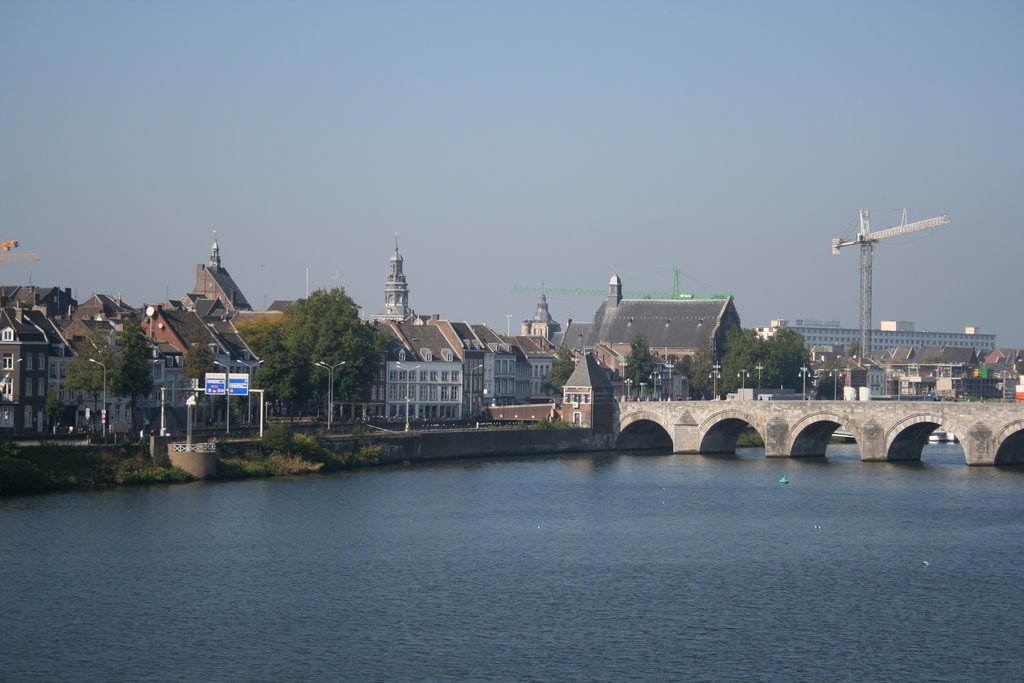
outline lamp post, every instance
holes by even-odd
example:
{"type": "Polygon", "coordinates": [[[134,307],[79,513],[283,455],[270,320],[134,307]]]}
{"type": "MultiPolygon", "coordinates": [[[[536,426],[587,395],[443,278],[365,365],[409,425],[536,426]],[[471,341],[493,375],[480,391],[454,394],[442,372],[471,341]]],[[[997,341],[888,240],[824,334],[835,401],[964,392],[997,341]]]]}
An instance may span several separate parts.
{"type": "Polygon", "coordinates": [[[632,380],[628,378],[624,380],[626,387],[627,395],[626,393],[627,403],[631,397],[631,390],[632,380]]]}
{"type": "Polygon", "coordinates": [[[218,365],[226,369],[227,371],[225,386],[226,416],[226,435],[230,435],[230,402],[231,398],[230,387],[230,367],[218,361],[214,360],[214,364],[218,365]]]}
{"type": "Polygon", "coordinates": [[[89,357],[88,361],[101,366],[103,371],[103,387],[102,391],[103,401],[103,406],[101,414],[102,430],[104,442],[106,441],[107,431],[107,405],[106,382],[106,374],[107,370],[106,365],[107,364],[89,357]]]}
{"type": "Polygon", "coordinates": [[[755,368],[758,372],[758,389],[762,388],[761,387],[762,379],[762,372],[764,368],[763,364],[759,361],[755,368]]]}
{"type": "Polygon", "coordinates": [[[660,373],[657,371],[651,373],[650,377],[652,380],[652,396],[657,397],[658,400],[661,400],[661,396],[658,390],[658,381],[660,377],[660,373]]]}
{"type": "Polygon", "coordinates": [[[644,399],[645,388],[647,384],[646,382],[641,382],[640,385],[640,400],[643,401],[644,399]]]}
{"type": "Polygon", "coordinates": [[[329,371],[329,401],[327,425],[328,432],[331,431],[333,408],[333,375],[334,369],[343,365],[348,361],[342,361],[335,364],[329,364],[323,361],[318,361],[314,364],[329,371]]]}
{"type": "Polygon", "coordinates": [[[839,370],[835,368],[830,370],[830,374],[833,378],[834,392],[834,401],[838,400],[837,399],[837,377],[841,374],[839,370]]]}
{"type": "Polygon", "coordinates": [[[712,371],[708,378],[713,378],[713,388],[714,400],[718,399],[717,385],[717,381],[721,378],[721,365],[717,363],[712,366],[712,371]]]}
{"type": "Polygon", "coordinates": [[[737,373],[737,377],[741,379],[741,390],[745,390],[745,379],[750,376],[750,372],[746,369],[742,369],[741,371],[737,373]]]}
{"type": "Polygon", "coordinates": [[[247,394],[247,423],[251,426],[251,409],[252,379],[253,371],[259,367],[264,360],[248,361],[239,360],[238,362],[245,366],[247,368],[249,379],[249,390],[247,394]]]}
{"type": "Polygon", "coordinates": [[[405,366],[397,362],[395,366],[406,371],[407,379],[405,396],[406,400],[405,423],[405,430],[406,432],[410,431],[410,386],[411,372],[421,367],[420,365],[414,366],[405,366]]]}
{"type": "MultiPolygon", "coordinates": [[[[666,334],[666,341],[664,349],[664,354],[665,365],[668,370],[667,378],[669,383],[668,399],[672,400],[673,368],[669,361],[668,348],[668,335],[666,334]]],[[[665,321],[666,332],[668,331],[671,325],[671,320],[670,318],[665,321]]],[[[662,384],[662,394],[664,394],[664,381],[662,384]]]]}
{"type": "Polygon", "coordinates": [[[810,373],[808,368],[806,366],[802,366],[798,375],[802,377],[803,381],[803,387],[802,394],[805,401],[807,397],[806,392],[806,380],[810,373]]]}

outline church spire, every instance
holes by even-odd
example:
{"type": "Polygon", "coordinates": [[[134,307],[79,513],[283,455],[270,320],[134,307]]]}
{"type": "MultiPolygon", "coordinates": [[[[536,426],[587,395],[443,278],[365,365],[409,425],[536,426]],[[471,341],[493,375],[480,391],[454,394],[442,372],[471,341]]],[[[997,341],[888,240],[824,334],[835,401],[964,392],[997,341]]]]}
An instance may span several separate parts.
{"type": "Polygon", "coordinates": [[[390,259],[390,270],[385,287],[385,307],[383,311],[375,315],[373,319],[381,321],[395,320],[399,321],[407,319],[413,313],[409,307],[409,290],[403,268],[404,261],[399,251],[398,238],[398,233],[395,233],[395,246],[394,253],[390,259]]]}
{"type": "Polygon", "coordinates": [[[221,262],[219,252],[219,247],[217,239],[217,231],[213,230],[214,238],[211,250],[210,263],[210,268],[220,268],[221,262]]]}

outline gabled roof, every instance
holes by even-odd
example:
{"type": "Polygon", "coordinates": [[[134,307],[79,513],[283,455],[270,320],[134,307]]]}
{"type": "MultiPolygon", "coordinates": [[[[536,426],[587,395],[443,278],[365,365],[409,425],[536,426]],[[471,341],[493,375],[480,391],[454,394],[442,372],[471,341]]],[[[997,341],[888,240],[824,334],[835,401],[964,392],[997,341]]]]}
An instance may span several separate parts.
{"type": "MultiPolygon", "coordinates": [[[[733,317],[738,321],[732,297],[711,299],[671,300],[624,299],[609,308],[607,300],[600,305],[591,326],[584,335],[584,347],[592,347],[601,342],[616,343],[631,343],[641,334],[652,348],[694,349],[710,347],[710,341],[724,319],[733,317]]],[[[572,338],[574,332],[567,330],[567,341],[571,344],[577,344],[572,338]]]]}
{"type": "Polygon", "coordinates": [[[588,353],[584,355],[582,360],[577,364],[575,369],[568,379],[564,383],[563,387],[590,387],[596,389],[611,389],[613,385],[592,355],[588,353]]]}

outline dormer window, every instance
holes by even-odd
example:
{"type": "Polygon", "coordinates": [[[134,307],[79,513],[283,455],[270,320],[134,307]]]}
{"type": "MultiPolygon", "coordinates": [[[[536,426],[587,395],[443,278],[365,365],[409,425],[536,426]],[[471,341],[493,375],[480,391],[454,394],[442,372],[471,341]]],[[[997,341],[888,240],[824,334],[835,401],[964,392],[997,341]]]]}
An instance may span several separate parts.
{"type": "Polygon", "coordinates": [[[432,361],[433,353],[432,355],[432,350],[428,349],[424,349],[422,353],[423,360],[428,362],[432,361]]]}
{"type": "Polygon", "coordinates": [[[8,327],[3,329],[0,333],[0,341],[9,342],[14,341],[14,332],[13,328],[8,327]]]}
{"type": "Polygon", "coordinates": [[[445,361],[450,362],[453,360],[453,354],[451,350],[449,349],[445,349],[442,354],[445,361]]]}
{"type": "Polygon", "coordinates": [[[400,362],[404,362],[406,359],[406,354],[404,348],[403,350],[399,350],[398,354],[398,358],[400,362]]]}

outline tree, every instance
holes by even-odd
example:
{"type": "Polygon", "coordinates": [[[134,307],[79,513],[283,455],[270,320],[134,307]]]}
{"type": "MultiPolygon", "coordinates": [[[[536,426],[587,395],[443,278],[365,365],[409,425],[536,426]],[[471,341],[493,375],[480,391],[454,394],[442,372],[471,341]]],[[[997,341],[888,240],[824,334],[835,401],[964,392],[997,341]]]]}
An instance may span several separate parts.
{"type": "Polygon", "coordinates": [[[250,347],[263,362],[257,377],[258,384],[272,399],[295,405],[327,394],[330,372],[316,365],[319,361],[333,366],[344,361],[334,372],[335,398],[354,400],[363,397],[377,376],[384,350],[385,336],[360,320],[359,309],[342,288],[316,290],[306,299],[290,306],[278,320],[260,319],[238,325],[237,329],[250,347]]]}
{"type": "Polygon", "coordinates": [[[44,405],[44,409],[52,426],[56,426],[60,418],[64,411],[64,404],[59,398],[57,392],[54,388],[50,388],[47,393],[44,405]]]}
{"type": "MultiPolygon", "coordinates": [[[[104,388],[104,365],[108,374],[115,368],[116,360],[110,344],[110,327],[98,326],[84,339],[74,345],[75,356],[69,364],[64,383],[65,389],[72,392],[80,391],[92,397],[93,405],[93,428],[95,429],[96,412],[100,395],[104,388]]],[[[107,376],[108,389],[112,389],[111,377],[107,376]]]]}
{"type": "Polygon", "coordinates": [[[150,394],[153,390],[153,382],[149,351],[150,347],[138,318],[134,315],[125,318],[119,338],[119,344],[121,351],[114,374],[114,384],[117,395],[128,397],[131,407],[133,426],[137,426],[136,405],[138,397],[150,394]]]}
{"type": "Polygon", "coordinates": [[[545,390],[551,393],[561,393],[565,383],[573,373],[575,366],[571,350],[563,344],[558,349],[554,360],[545,380],[545,390]]]}
{"type": "Polygon", "coordinates": [[[651,376],[654,372],[656,364],[648,343],[642,335],[638,335],[631,344],[631,350],[626,359],[625,379],[629,380],[631,386],[639,390],[643,384],[652,384],[651,376]]]}
{"type": "Polygon", "coordinates": [[[189,348],[184,361],[183,374],[185,378],[194,380],[198,386],[203,386],[205,379],[205,375],[210,372],[214,372],[216,367],[214,363],[213,354],[206,345],[197,343],[192,343],[189,348]]]}
{"type": "Polygon", "coordinates": [[[809,366],[809,354],[805,347],[804,337],[796,331],[787,328],[783,328],[776,331],[767,341],[766,346],[767,351],[765,386],[796,386],[800,368],[809,366]],[[773,369],[773,374],[769,383],[768,369],[769,365],[773,369]]]}
{"type": "Polygon", "coordinates": [[[741,387],[756,387],[758,373],[756,369],[759,364],[763,366],[768,355],[765,341],[759,337],[755,330],[744,330],[737,326],[729,329],[725,337],[725,353],[721,359],[722,377],[719,383],[720,390],[725,393],[734,392],[741,387]]]}

